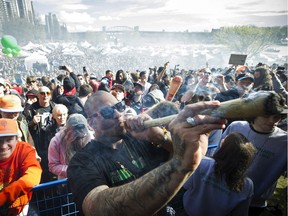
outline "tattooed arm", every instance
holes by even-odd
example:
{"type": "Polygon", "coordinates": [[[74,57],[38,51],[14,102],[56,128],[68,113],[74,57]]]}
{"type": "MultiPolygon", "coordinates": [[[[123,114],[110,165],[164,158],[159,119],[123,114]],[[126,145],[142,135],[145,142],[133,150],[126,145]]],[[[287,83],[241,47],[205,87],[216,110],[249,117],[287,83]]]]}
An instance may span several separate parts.
{"type": "Polygon", "coordinates": [[[220,129],[224,128],[225,121],[208,116],[198,115],[194,115],[204,109],[211,108],[219,106],[219,102],[212,101],[188,105],[185,108],[169,126],[169,130],[172,135],[174,153],[172,159],[161,166],[149,172],[145,175],[131,182],[121,186],[110,188],[105,185],[99,186],[90,191],[83,201],[82,207],[83,211],[86,216],[95,215],[144,215],[142,216],[152,215],[160,209],[171,200],[191,174],[195,171],[199,164],[203,155],[206,153],[208,142],[208,135],[211,130],[220,129]],[[193,127],[185,121],[188,116],[193,116],[198,125],[193,127]]]}

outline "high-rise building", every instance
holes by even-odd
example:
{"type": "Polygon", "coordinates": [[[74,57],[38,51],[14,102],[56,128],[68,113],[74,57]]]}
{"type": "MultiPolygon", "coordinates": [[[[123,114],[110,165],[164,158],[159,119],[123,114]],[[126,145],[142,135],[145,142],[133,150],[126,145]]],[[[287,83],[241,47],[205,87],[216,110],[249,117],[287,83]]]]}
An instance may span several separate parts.
{"type": "Polygon", "coordinates": [[[35,24],[34,15],[33,2],[32,4],[31,0],[15,0],[16,6],[16,7],[18,10],[18,17],[21,18],[25,19],[30,23],[35,24]]]}
{"type": "Polygon", "coordinates": [[[3,19],[3,21],[8,21],[16,17],[19,17],[17,16],[18,12],[16,2],[15,0],[0,0],[1,15],[0,15],[3,19]]]}
{"type": "Polygon", "coordinates": [[[35,24],[35,18],[33,6],[33,2],[30,1],[32,0],[0,0],[0,31],[2,30],[1,26],[2,28],[3,23],[12,20],[16,18],[26,19],[29,23],[35,24]]]}
{"type": "Polygon", "coordinates": [[[14,0],[0,0],[0,32],[2,33],[3,30],[2,27],[4,23],[16,17],[17,11],[16,7],[15,2],[14,0]]]}
{"type": "Polygon", "coordinates": [[[45,24],[46,34],[49,40],[50,39],[58,39],[60,35],[60,25],[58,21],[57,16],[54,14],[50,13],[45,15],[45,24]]]}
{"type": "Polygon", "coordinates": [[[0,35],[4,34],[3,33],[3,29],[2,25],[4,22],[4,7],[3,0],[0,0],[0,35]]]}
{"type": "Polygon", "coordinates": [[[54,40],[55,39],[63,39],[67,33],[67,28],[65,24],[61,26],[58,20],[56,15],[51,13],[45,15],[45,27],[47,38],[48,39],[54,40]]]}
{"type": "MultiPolygon", "coordinates": [[[[23,19],[35,26],[37,23],[36,19],[32,0],[0,0],[0,34],[4,33],[3,32],[3,25],[5,22],[10,21],[14,19],[23,19]]],[[[66,36],[67,34],[67,29],[66,25],[60,25],[57,18],[55,14],[50,13],[45,16],[45,22],[46,34],[48,39],[60,39],[66,36]]]]}

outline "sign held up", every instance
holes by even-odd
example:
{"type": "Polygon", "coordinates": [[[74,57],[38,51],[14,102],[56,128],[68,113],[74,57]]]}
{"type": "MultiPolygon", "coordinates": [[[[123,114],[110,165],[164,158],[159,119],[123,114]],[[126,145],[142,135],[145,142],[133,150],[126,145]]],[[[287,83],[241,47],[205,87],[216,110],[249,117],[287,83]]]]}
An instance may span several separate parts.
{"type": "Polygon", "coordinates": [[[236,65],[245,65],[246,60],[247,56],[248,55],[238,54],[232,54],[230,55],[229,64],[236,65]]]}

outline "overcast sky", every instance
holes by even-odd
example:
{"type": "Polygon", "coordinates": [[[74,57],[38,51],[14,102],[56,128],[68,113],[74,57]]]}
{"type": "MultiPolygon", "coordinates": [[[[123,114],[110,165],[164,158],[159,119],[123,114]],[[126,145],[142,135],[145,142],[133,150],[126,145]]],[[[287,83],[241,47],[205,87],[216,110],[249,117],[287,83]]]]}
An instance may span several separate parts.
{"type": "Polygon", "coordinates": [[[237,0],[233,1],[229,0],[138,0],[34,0],[34,7],[36,14],[42,17],[49,12],[56,14],[60,23],[65,23],[71,32],[80,31],[97,31],[102,29],[102,25],[108,28],[115,26],[128,26],[130,27],[139,26],[141,32],[147,30],[156,31],[186,31],[202,31],[206,30],[210,31],[213,28],[218,28],[224,26],[246,25],[267,26],[280,26],[287,25],[287,0],[237,0]]]}

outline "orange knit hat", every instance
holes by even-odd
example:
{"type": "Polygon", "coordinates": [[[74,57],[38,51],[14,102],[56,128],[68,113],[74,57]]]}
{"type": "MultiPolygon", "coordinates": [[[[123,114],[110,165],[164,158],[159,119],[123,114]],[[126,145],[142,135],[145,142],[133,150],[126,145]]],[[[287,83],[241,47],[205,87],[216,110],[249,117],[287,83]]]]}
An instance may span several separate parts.
{"type": "Polygon", "coordinates": [[[0,120],[0,137],[9,136],[18,136],[18,125],[16,121],[17,120],[12,119],[2,118],[0,120]]]}

